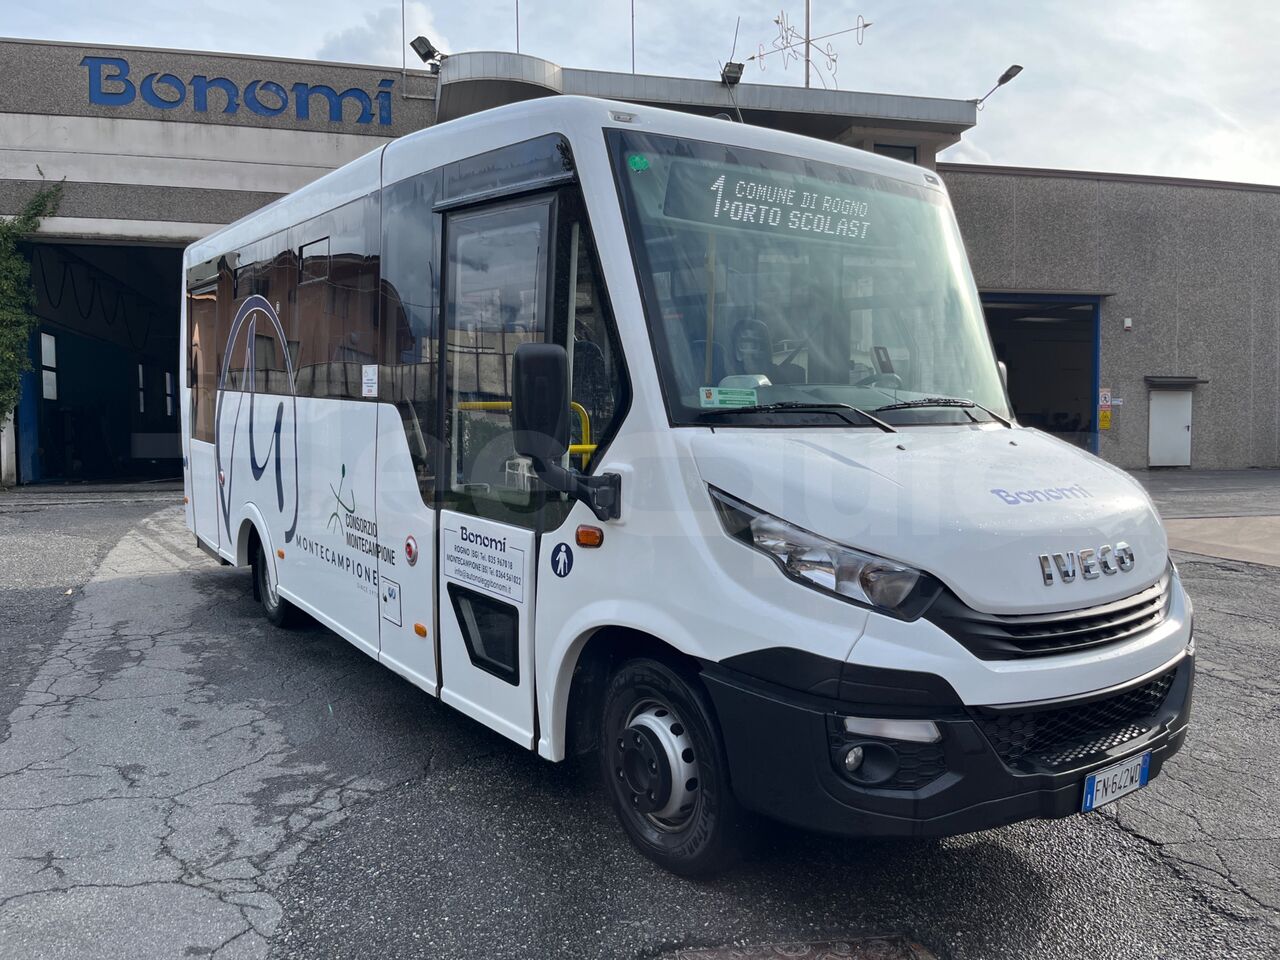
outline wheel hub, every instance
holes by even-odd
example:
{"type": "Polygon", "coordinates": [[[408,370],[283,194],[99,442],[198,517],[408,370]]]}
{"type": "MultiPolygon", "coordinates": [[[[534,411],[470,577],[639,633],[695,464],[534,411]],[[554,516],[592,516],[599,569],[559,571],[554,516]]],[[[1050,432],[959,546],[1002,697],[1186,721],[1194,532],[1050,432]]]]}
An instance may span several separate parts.
{"type": "Polygon", "coordinates": [[[692,742],[685,727],[669,708],[649,703],[638,705],[615,744],[615,774],[632,807],[667,829],[680,826],[687,821],[693,810],[698,786],[698,765],[692,742]]]}

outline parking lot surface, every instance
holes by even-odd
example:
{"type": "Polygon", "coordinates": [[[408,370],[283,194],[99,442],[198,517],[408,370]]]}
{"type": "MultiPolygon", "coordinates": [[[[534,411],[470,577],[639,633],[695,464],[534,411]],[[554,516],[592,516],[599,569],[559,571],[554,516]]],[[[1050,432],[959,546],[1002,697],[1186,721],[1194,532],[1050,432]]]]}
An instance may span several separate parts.
{"type": "MultiPolygon", "coordinates": [[[[194,548],[177,507],[159,503],[38,503],[0,494],[0,567],[7,617],[0,659],[0,955],[19,957],[654,957],[718,946],[895,933],[941,957],[1267,957],[1280,952],[1280,769],[1271,746],[1280,736],[1280,587],[1273,567],[1181,554],[1178,565],[1195,601],[1199,672],[1192,737],[1152,787],[1094,814],[937,841],[842,841],[764,825],[745,865],[718,880],[694,883],[665,874],[631,851],[607,808],[590,763],[547,764],[425,695],[326,630],[280,631],[260,617],[246,571],[219,567],[194,548]]],[[[1159,490],[1164,515],[1204,491],[1159,490]]]]}

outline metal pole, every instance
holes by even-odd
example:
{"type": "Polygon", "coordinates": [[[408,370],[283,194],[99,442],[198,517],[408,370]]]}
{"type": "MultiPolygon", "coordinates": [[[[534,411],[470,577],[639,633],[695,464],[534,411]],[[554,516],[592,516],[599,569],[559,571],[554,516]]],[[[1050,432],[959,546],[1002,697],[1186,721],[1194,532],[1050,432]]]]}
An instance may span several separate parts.
{"type": "Polygon", "coordinates": [[[402,26],[402,77],[407,71],[407,28],[406,23],[405,0],[401,0],[402,26]]]}
{"type": "Polygon", "coordinates": [[[520,29],[519,6],[519,0],[515,0],[515,20],[516,42],[516,52],[520,53],[520,29]]]}
{"type": "Polygon", "coordinates": [[[635,5],[634,0],[631,0],[631,71],[634,76],[635,73],[635,5]]]}
{"type": "Polygon", "coordinates": [[[810,85],[810,63],[811,9],[811,0],[805,0],[805,41],[804,48],[805,70],[805,86],[807,89],[810,85]]]}

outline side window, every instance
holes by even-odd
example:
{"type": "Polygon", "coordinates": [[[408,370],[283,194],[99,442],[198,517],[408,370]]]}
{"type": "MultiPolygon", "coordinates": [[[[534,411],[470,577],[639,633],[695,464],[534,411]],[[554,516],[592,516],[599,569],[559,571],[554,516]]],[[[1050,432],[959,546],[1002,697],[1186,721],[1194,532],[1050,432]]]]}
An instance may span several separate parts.
{"type": "Polygon", "coordinates": [[[626,408],[627,382],[615,325],[608,304],[588,224],[575,191],[565,191],[561,194],[555,277],[554,342],[564,345],[569,357],[573,414],[570,419],[572,465],[585,472],[591,471],[596,450],[609,440],[615,431],[626,408]]]}
{"type": "Polygon", "coordinates": [[[191,435],[193,439],[212,443],[214,438],[214,410],[216,391],[218,349],[216,343],[217,311],[217,289],[215,284],[189,292],[187,304],[188,344],[188,381],[191,392],[191,435]]]}
{"type": "Polygon", "coordinates": [[[432,210],[439,194],[440,172],[430,171],[387,187],[383,193],[381,288],[382,345],[379,384],[381,402],[394,404],[400,415],[423,502],[433,503],[441,452],[437,426],[439,373],[440,216],[432,210]]]}
{"type": "Polygon", "coordinates": [[[445,269],[446,318],[445,356],[447,392],[446,442],[448,459],[444,497],[453,508],[531,526],[537,505],[530,462],[514,454],[510,419],[512,358],[519,344],[544,340],[548,299],[551,197],[456,213],[447,217],[445,269]]]}
{"type": "Polygon", "coordinates": [[[360,400],[362,366],[379,362],[378,285],[380,239],[378,194],[373,194],[309,221],[291,232],[299,259],[296,309],[299,333],[295,365],[298,395],[360,400]]]}
{"type": "Polygon", "coordinates": [[[296,265],[288,244],[287,233],[282,233],[251,244],[238,251],[233,276],[234,299],[226,312],[224,338],[229,338],[235,315],[250,296],[260,296],[270,304],[280,322],[280,329],[263,314],[252,314],[249,322],[241,326],[229,344],[230,352],[224,360],[225,374],[224,389],[279,394],[293,393],[286,356],[289,342],[295,338],[294,290],[296,283],[296,265]]]}
{"type": "Polygon", "coordinates": [[[296,295],[297,271],[295,255],[288,245],[286,233],[269,240],[269,250],[262,251],[266,257],[260,267],[262,277],[261,294],[272,306],[282,327],[278,329],[264,317],[258,317],[254,329],[253,367],[255,392],[285,395],[295,393],[291,373],[295,370],[298,344],[295,302],[296,295]]]}

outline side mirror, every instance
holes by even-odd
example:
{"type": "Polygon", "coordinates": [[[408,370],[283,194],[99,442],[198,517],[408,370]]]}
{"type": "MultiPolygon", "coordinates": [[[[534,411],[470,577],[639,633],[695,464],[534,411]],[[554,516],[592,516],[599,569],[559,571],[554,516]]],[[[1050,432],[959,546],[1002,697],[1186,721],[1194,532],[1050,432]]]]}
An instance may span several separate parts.
{"type": "Polygon", "coordinates": [[[617,473],[586,476],[564,466],[562,462],[568,450],[570,404],[567,353],[562,346],[543,343],[525,343],[517,346],[513,357],[512,380],[512,423],[514,448],[518,455],[530,458],[536,476],[550,488],[584,502],[601,522],[620,517],[620,494],[621,478],[617,473]]]}
{"type": "Polygon", "coordinates": [[[1004,361],[997,361],[998,370],[1002,384],[1006,394],[1008,390],[1008,370],[1004,361]]]}
{"type": "Polygon", "coordinates": [[[513,360],[512,414],[513,441],[516,453],[529,458],[535,462],[559,462],[568,450],[570,406],[567,355],[564,348],[558,345],[542,343],[525,343],[517,346],[513,360]]]}

